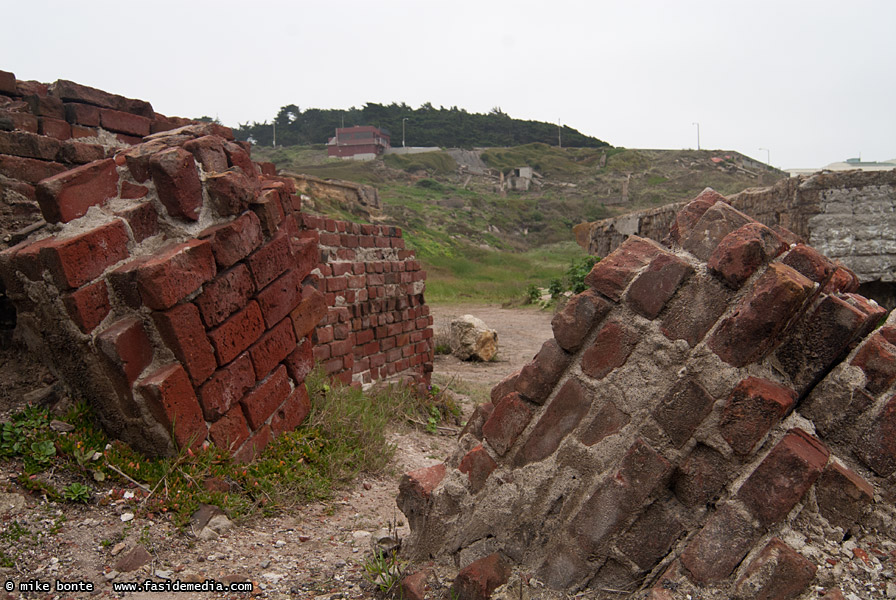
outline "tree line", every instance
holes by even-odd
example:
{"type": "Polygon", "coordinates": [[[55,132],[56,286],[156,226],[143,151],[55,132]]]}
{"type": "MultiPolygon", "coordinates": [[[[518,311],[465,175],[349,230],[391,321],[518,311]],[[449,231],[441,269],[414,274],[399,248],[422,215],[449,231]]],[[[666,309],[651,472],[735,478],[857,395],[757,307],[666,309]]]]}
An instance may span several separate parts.
{"type": "Polygon", "coordinates": [[[276,134],[276,145],[301,145],[324,144],[335,135],[335,128],[366,125],[388,130],[393,148],[402,146],[402,125],[406,146],[435,146],[453,148],[496,147],[514,146],[537,142],[553,145],[558,144],[558,132],[563,146],[580,147],[602,147],[610,145],[597,138],[585,135],[570,127],[538,121],[513,119],[497,106],[486,114],[468,112],[455,106],[450,108],[435,108],[429,102],[416,109],[404,103],[381,104],[367,103],[362,108],[322,109],[310,108],[303,111],[295,104],[282,106],[273,122],[242,124],[233,130],[237,139],[250,141],[265,146],[272,146],[276,134]]]}

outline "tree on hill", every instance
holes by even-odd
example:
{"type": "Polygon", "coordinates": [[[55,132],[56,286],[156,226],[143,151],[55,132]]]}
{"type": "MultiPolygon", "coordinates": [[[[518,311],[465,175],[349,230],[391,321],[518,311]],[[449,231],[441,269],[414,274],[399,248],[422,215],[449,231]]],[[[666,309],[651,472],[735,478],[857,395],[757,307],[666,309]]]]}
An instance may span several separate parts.
{"type": "MultiPolygon", "coordinates": [[[[233,130],[237,139],[253,141],[261,145],[272,145],[275,125],[278,145],[306,145],[326,143],[338,127],[360,125],[372,125],[391,133],[393,147],[400,145],[403,121],[405,126],[405,137],[407,145],[469,148],[514,146],[537,142],[553,145],[557,143],[558,125],[537,121],[513,119],[499,107],[494,107],[488,114],[470,113],[456,106],[447,109],[443,107],[435,108],[429,101],[416,110],[404,103],[380,104],[367,102],[362,108],[336,109],[307,109],[302,111],[295,103],[282,107],[273,122],[242,124],[233,130]]],[[[599,139],[585,135],[570,127],[564,125],[561,130],[563,145],[579,147],[604,147],[610,145],[599,139]]]]}

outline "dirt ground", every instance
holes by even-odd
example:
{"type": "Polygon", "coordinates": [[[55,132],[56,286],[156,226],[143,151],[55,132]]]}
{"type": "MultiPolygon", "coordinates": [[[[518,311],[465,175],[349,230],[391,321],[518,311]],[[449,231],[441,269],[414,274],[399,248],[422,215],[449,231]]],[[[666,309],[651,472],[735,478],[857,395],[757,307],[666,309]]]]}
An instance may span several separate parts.
{"type": "MultiPolygon", "coordinates": [[[[169,592],[115,592],[114,584],[173,581],[192,582],[252,582],[252,593],[192,593],[175,597],[204,598],[375,598],[373,586],[366,580],[363,565],[369,555],[371,534],[396,522],[400,538],[409,530],[395,503],[398,480],[403,472],[441,462],[451,451],[454,437],[449,433],[435,435],[404,427],[388,432],[397,452],[387,474],[362,477],[329,502],[310,504],[272,518],[258,518],[236,524],[216,539],[206,541],[176,529],[166,519],[127,518],[133,512],[135,500],[123,498],[108,506],[56,504],[24,491],[13,481],[16,475],[8,466],[0,466],[0,546],[14,561],[14,565],[0,568],[0,583],[14,590],[8,597],[50,598],[103,597],[143,599],[175,596],[169,592]],[[140,546],[149,552],[149,563],[127,572],[119,561],[140,546]],[[53,589],[56,581],[92,583],[93,592],[62,593],[53,589]],[[16,587],[31,580],[50,583],[51,589],[42,593],[19,594],[16,587]]],[[[549,312],[526,309],[504,309],[494,306],[431,306],[436,332],[445,329],[453,316],[472,313],[498,332],[499,352],[496,361],[470,364],[449,356],[436,356],[433,383],[454,392],[467,415],[475,404],[486,399],[493,385],[528,362],[551,335],[549,312]]],[[[36,396],[54,382],[52,375],[19,346],[0,347],[0,418],[22,406],[23,398],[36,396]]],[[[446,586],[451,583],[453,565],[435,565],[446,586]]]]}

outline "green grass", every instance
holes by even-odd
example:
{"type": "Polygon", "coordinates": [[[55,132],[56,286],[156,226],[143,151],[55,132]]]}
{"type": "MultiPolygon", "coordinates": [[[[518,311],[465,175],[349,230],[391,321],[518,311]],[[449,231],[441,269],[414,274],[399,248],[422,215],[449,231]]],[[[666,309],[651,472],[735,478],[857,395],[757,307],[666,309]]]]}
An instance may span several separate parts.
{"type": "Polygon", "coordinates": [[[456,171],[457,167],[457,163],[448,153],[439,151],[412,154],[389,154],[384,156],[384,163],[389,167],[409,172],[420,171],[425,171],[433,175],[446,176],[456,171]]]}
{"type": "Polygon", "coordinates": [[[570,175],[582,172],[596,165],[601,155],[607,152],[607,148],[560,148],[541,143],[534,143],[510,148],[493,148],[485,150],[482,154],[482,160],[490,167],[506,173],[515,168],[529,166],[544,176],[570,175]]]}

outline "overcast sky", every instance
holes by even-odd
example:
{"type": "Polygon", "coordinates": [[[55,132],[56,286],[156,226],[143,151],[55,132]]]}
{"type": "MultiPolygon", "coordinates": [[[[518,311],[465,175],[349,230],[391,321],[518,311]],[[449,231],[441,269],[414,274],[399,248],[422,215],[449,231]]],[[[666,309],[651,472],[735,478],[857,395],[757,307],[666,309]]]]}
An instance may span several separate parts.
{"type": "Polygon", "coordinates": [[[498,105],[512,117],[562,123],[615,145],[636,148],[694,148],[698,122],[702,149],[732,149],[765,161],[768,148],[772,164],[779,167],[817,167],[861,154],[863,161],[896,159],[896,1],[786,1],[665,0],[565,1],[420,0],[212,1],[178,0],[77,2],[3,1],[0,69],[14,72],[18,78],[49,82],[66,79],[150,102],[159,113],[188,117],[216,116],[226,125],[271,120],[282,105],[296,104],[301,108],[345,108],[371,102],[456,107],[483,113],[498,105]]]}

